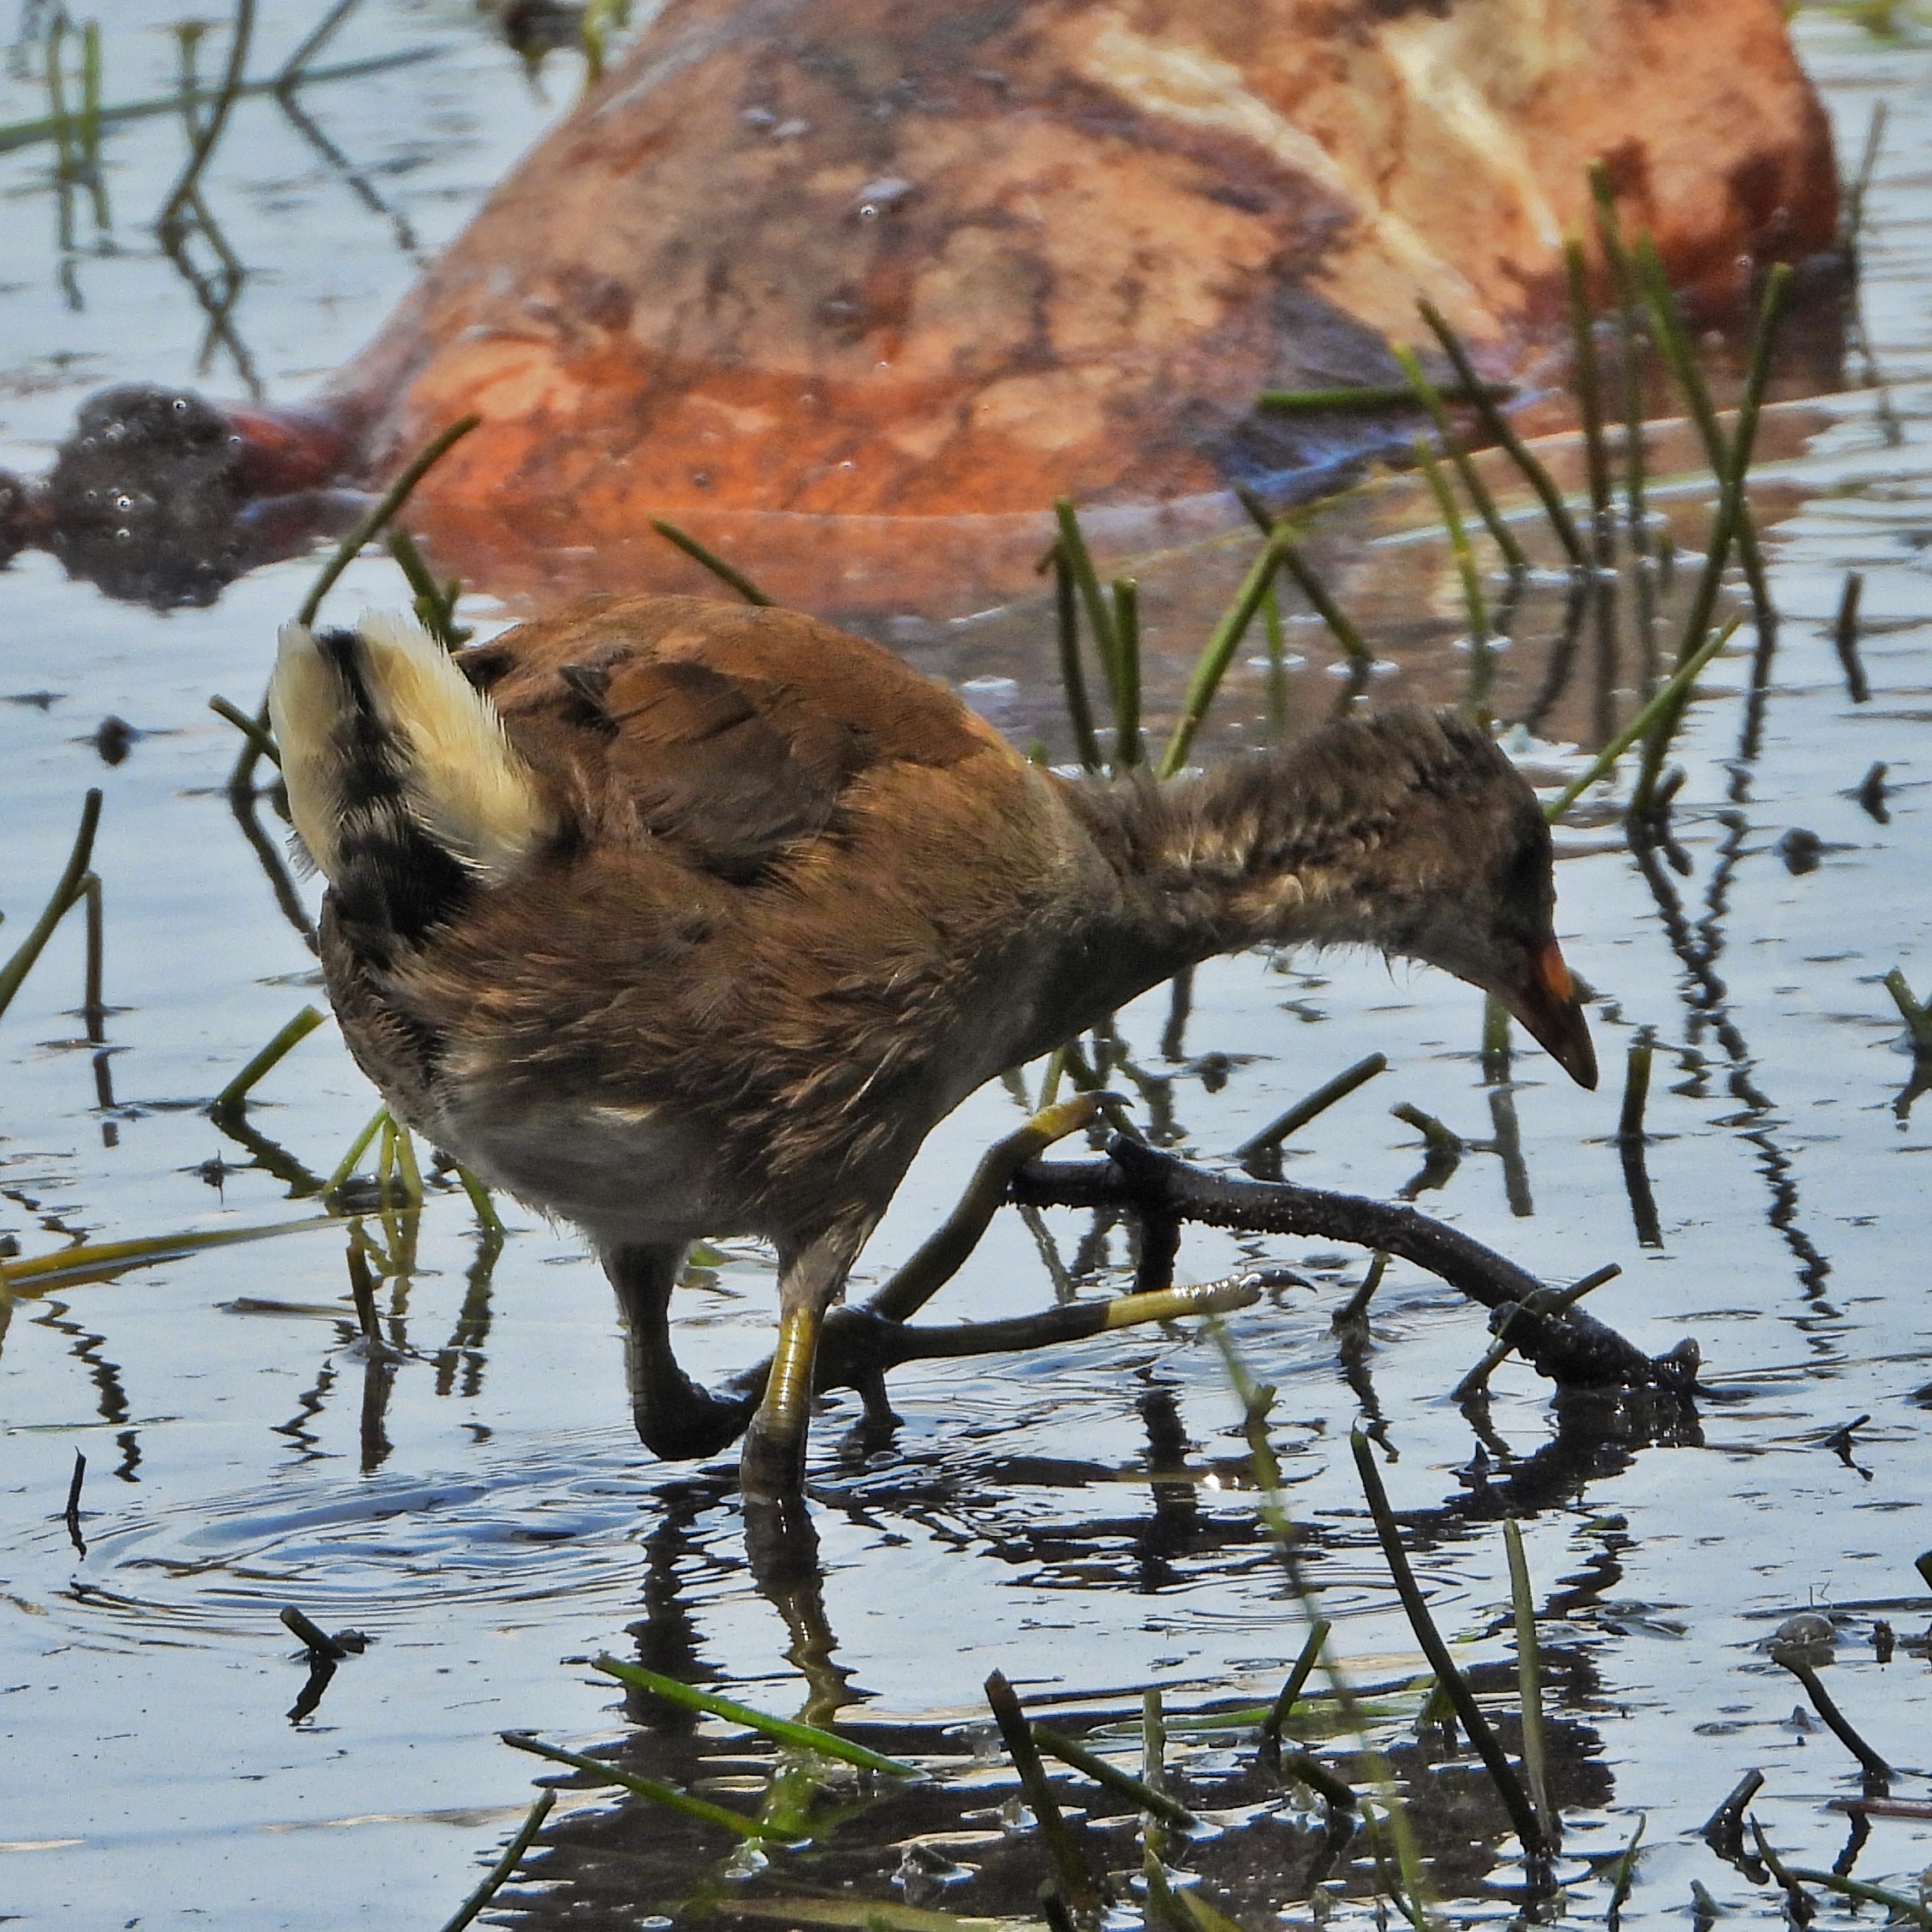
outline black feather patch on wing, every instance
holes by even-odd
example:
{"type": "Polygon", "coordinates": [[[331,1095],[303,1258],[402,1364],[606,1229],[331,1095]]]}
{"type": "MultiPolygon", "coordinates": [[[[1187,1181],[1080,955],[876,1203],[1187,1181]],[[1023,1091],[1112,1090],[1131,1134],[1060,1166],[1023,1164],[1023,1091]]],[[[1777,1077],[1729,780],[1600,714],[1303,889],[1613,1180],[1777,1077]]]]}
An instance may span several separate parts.
{"type": "Polygon", "coordinates": [[[329,630],[317,634],[317,649],[341,677],[350,702],[339,744],[339,824],[333,892],[338,915],[355,950],[375,963],[388,964],[397,945],[416,946],[431,929],[451,919],[469,901],[474,884],[463,863],[431,838],[410,812],[405,783],[409,750],[384,728],[370,698],[362,638],[351,630],[329,630]]]}

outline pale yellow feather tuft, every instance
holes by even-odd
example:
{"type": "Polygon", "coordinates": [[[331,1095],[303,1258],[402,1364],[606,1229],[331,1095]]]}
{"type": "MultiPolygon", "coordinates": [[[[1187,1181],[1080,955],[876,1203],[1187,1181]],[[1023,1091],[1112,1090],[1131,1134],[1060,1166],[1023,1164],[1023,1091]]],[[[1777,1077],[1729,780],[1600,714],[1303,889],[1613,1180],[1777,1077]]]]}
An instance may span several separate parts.
{"type": "Polygon", "coordinates": [[[269,722],[280,754],[282,775],[294,827],[304,849],[324,877],[335,879],[340,804],[339,788],[332,779],[340,763],[335,733],[350,702],[339,674],[320,653],[309,627],[290,621],[279,632],[277,660],[269,693],[269,722]]]}
{"type": "Polygon", "coordinates": [[[555,828],[529,766],[509,745],[495,708],[459,670],[448,654],[410,617],[394,613],[366,612],[359,623],[372,700],[379,720],[410,752],[404,780],[412,815],[436,842],[490,877],[502,878],[514,871],[532,845],[555,828]]]}
{"type": "MultiPolygon", "coordinates": [[[[507,741],[494,706],[463,676],[447,652],[408,616],[371,611],[357,624],[361,673],[376,721],[399,756],[399,776],[410,815],[437,844],[487,877],[501,880],[514,873],[532,846],[555,828],[530,769],[507,741]]],[[[345,752],[341,734],[353,696],[306,627],[284,626],[270,701],[296,829],[323,873],[333,877],[345,752]]]]}

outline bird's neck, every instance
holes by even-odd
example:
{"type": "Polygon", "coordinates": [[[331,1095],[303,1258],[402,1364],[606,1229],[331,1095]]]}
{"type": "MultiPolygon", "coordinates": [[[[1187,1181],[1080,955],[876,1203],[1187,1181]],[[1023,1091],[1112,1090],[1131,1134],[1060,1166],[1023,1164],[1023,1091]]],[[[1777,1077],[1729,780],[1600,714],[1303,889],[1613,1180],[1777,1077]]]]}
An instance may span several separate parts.
{"type": "Polygon", "coordinates": [[[1269,757],[1223,768],[1208,776],[1158,784],[1148,780],[1068,788],[1067,797],[1111,877],[1111,888],[1072,930],[1046,1007],[1084,1026],[1186,967],[1208,957],[1260,944],[1343,943],[1377,938],[1348,865],[1376,810],[1366,787],[1338,789],[1332,781],[1310,787],[1283,761],[1269,757]]]}

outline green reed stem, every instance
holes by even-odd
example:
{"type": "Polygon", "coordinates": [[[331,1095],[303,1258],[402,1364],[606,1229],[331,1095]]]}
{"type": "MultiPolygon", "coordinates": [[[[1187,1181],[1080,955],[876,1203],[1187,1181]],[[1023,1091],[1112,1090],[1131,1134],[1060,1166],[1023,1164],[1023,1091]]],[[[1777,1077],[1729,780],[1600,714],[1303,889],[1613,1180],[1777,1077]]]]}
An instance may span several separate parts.
{"type": "Polygon", "coordinates": [[[1625,434],[1624,450],[1626,525],[1638,555],[1648,555],[1642,368],[1637,322],[1641,297],[1630,255],[1623,241],[1614,186],[1605,164],[1597,160],[1587,171],[1595,209],[1598,238],[1616,294],[1620,361],[1620,390],[1625,434]]]}
{"type": "Polygon", "coordinates": [[[1020,1701],[1002,1672],[996,1669],[985,1680],[985,1693],[1022,1783],[1023,1789],[1053,1862],[1066,1907],[1076,1915],[1098,1913],[1103,1905],[1102,1894],[1051,1792],[1020,1701]]]}
{"type": "Polygon", "coordinates": [[[464,1932],[513,1873],[556,1803],[556,1793],[546,1789],[537,1798],[524,1821],[494,1866],[443,1928],[442,1932],[464,1932]]]}
{"type": "Polygon", "coordinates": [[[1573,354],[1573,383],[1584,444],[1592,506],[1595,556],[1598,568],[1609,568],[1615,559],[1609,466],[1604,442],[1600,372],[1595,339],[1595,317],[1589,296],[1587,266],[1581,237],[1573,232],[1565,236],[1563,247],[1573,354]]]}
{"type": "Polygon", "coordinates": [[[225,74],[215,93],[210,113],[195,137],[187,161],[156,217],[155,228],[165,241],[178,241],[183,227],[182,211],[196,193],[198,183],[225,127],[232,106],[241,90],[254,23],[255,0],[236,0],[225,74]]]}
{"type": "Polygon", "coordinates": [[[324,1015],[314,1007],[304,1007],[249,1061],[214,1099],[209,1110],[211,1113],[231,1112],[242,1107],[252,1087],[296,1045],[323,1023],[324,1015]]]}
{"type": "Polygon", "coordinates": [[[1614,1869],[1612,1897],[1607,1912],[1607,1924],[1615,1932],[1620,1922],[1621,1908],[1627,1899],[1634,1880],[1636,1854],[1643,1837],[1647,1821],[1647,1815],[1641,1815],[1629,1842],[1614,1869]]]}
{"type": "MultiPolygon", "coordinates": [[[[426,443],[402,470],[378,501],[344,537],[320,573],[297,614],[297,623],[311,628],[327,594],[361,549],[388,526],[430,469],[455,443],[480,425],[482,417],[473,413],[458,420],[426,443]]],[[[246,733],[247,741],[229,778],[227,788],[231,794],[247,791],[269,730],[269,710],[265,700],[253,721],[258,731],[246,733]]]]}
{"type": "Polygon", "coordinates": [[[1054,1730],[1034,1723],[1029,1728],[1037,1749],[1060,1760],[1170,1828],[1186,1831],[1197,1822],[1194,1814],[1176,1800],[1054,1730]]]}
{"type": "Polygon", "coordinates": [[[1370,1305],[1386,1273],[1391,1258],[1386,1251],[1376,1251],[1372,1254],[1363,1280],[1347,1304],[1332,1317],[1332,1327],[1339,1329],[1365,1321],[1370,1305]]]}
{"type": "Polygon", "coordinates": [[[602,1655],[593,1660],[594,1669],[628,1685],[649,1690],[670,1704],[735,1723],[789,1746],[809,1750],[866,1769],[902,1778],[925,1781],[929,1775],[918,1767],[889,1757],[816,1726],[774,1716],[644,1668],[602,1655]]]}
{"type": "Polygon", "coordinates": [[[1110,694],[1110,705],[1116,717],[1120,714],[1121,669],[1119,641],[1111,611],[1103,592],[1072,500],[1062,497],[1056,501],[1055,512],[1059,530],[1060,552],[1068,565],[1086,612],[1110,694]]]}
{"type": "Polygon", "coordinates": [[[1501,515],[1492,496],[1450,422],[1441,392],[1430,382],[1414,351],[1399,345],[1393,350],[1408,378],[1410,388],[1430,417],[1444,453],[1448,456],[1472,501],[1512,573],[1528,570],[1528,559],[1515,534],[1501,515]]]}
{"type": "Polygon", "coordinates": [[[1907,1025],[1917,1055],[1932,1055],[1932,1012],[1913,996],[1903,972],[1896,967],[1888,973],[1884,981],[1907,1025]]]}
{"type": "Polygon", "coordinates": [[[361,0],[338,0],[289,57],[272,83],[277,91],[286,91],[301,83],[310,62],[334,35],[350,14],[361,3],[361,0]]]}
{"type": "Polygon", "coordinates": [[[1364,1057],[1300,1100],[1236,1148],[1235,1159],[1240,1162],[1276,1148],[1285,1140],[1333,1105],[1387,1068],[1387,1056],[1378,1051],[1364,1057]]]}
{"type": "Polygon", "coordinates": [[[1533,1858],[1547,1855],[1553,1844],[1525,1790],[1435,1627],[1408,1563],[1368,1438],[1359,1427],[1351,1432],[1351,1446],[1367,1501],[1395,1585],[1419,1643],[1455,1706],[1464,1734],[1488,1769],[1526,1853],[1533,1858]]]}
{"type": "Polygon", "coordinates": [[[1447,479],[1425,439],[1416,438],[1412,448],[1443,520],[1461,582],[1472,635],[1472,648],[1481,653],[1489,639],[1489,620],[1473,550],[1447,479]]]}
{"type": "Polygon", "coordinates": [[[0,1282],[11,1294],[37,1295],[59,1287],[219,1247],[325,1226],[341,1226],[339,1217],[325,1216],[242,1229],[223,1229],[75,1245],[24,1260],[0,1261],[0,1282]]]}
{"type": "Polygon", "coordinates": [[[668,1784],[625,1772],[606,1761],[545,1744],[525,1734],[508,1730],[499,1734],[503,1744],[587,1772],[599,1783],[617,1786],[693,1820],[719,1826],[746,1839],[764,1836],[759,1821],[720,1806],[695,1799],[668,1784]]]}
{"type": "Polygon", "coordinates": [[[1263,1739],[1278,1744],[1286,1722],[1321,1657],[1321,1649],[1332,1627],[1329,1620],[1317,1618],[1312,1624],[1294,1665],[1261,1728],[1263,1739]]]}
{"type": "Polygon", "coordinates": [[[1547,1838],[1555,1842],[1560,1827],[1549,1794],[1540,1656],[1533,1598],[1519,1526],[1514,1518],[1505,1517],[1503,1528],[1511,1587],[1522,1733],[1522,1763],[1537,1813],[1547,1838]]]}
{"type": "MultiPolygon", "coordinates": [[[[1093,1123],[1113,1095],[1080,1093],[1061,1103],[1045,1090],[1039,1109],[1020,1128],[993,1142],[986,1150],[952,1211],[865,1304],[868,1315],[902,1323],[919,1311],[967,1260],[1006,1199],[1013,1175],[1056,1142],[1093,1123]]],[[[1049,1083],[1056,1089],[1066,1063],[1063,1051],[1057,1051],[1048,1069],[1049,1083]]]]}
{"type": "Polygon", "coordinates": [[[392,526],[387,535],[387,546],[415,593],[413,608],[425,632],[448,651],[456,651],[475,634],[471,629],[456,624],[456,606],[461,593],[461,579],[455,577],[439,585],[417,545],[404,529],[392,526]]]}
{"type": "Polygon", "coordinates": [[[1734,619],[1721,630],[1712,634],[1690,659],[1683,663],[1623,730],[1603,749],[1585,772],[1570,784],[1545,810],[1545,819],[1554,825],[1588,789],[1608,773],[1630,747],[1644,736],[1688,693],[1695,681],[1736,631],[1741,620],[1734,619]]]}
{"type": "Polygon", "coordinates": [[[1719,523],[1680,649],[1680,659],[1687,655],[1694,640],[1701,639],[1711,619],[1721,578],[1724,551],[1734,540],[1745,561],[1761,626],[1776,621],[1754,535],[1746,536],[1750,524],[1746,492],[1757,427],[1778,331],[1794,277],[1789,264],[1778,263],[1766,277],[1730,445],[1730,462],[1723,473],[1719,523]]]}
{"type": "Polygon", "coordinates": [[[1633,1041],[1628,1050],[1626,1076],[1617,1137],[1624,1143],[1641,1143],[1644,1138],[1643,1121],[1652,1069],[1654,1046],[1647,1036],[1633,1041]]]}
{"type": "Polygon", "coordinates": [[[1219,619],[1196,665],[1185,696],[1181,713],[1156,768],[1156,776],[1163,779],[1173,777],[1184,765],[1194,736],[1241,640],[1252,621],[1278,570],[1292,548],[1286,537],[1277,534],[1262,548],[1232,604],[1219,619]]]}
{"type": "MultiPolygon", "coordinates": [[[[1402,407],[1417,399],[1412,385],[1392,383],[1290,391],[1263,390],[1256,399],[1259,407],[1287,413],[1339,412],[1377,412],[1402,407]]],[[[1515,385],[1505,383],[1479,383],[1473,390],[1466,381],[1441,388],[1436,393],[1446,401],[1468,404],[1479,396],[1493,402],[1508,399],[1516,393],[1515,385]]],[[[1396,350],[1399,360],[1404,351],[1396,350]]]]}
{"type": "Polygon", "coordinates": [[[1418,309],[1455,368],[1486,433],[1506,451],[1539,497],[1549,520],[1573,565],[1582,567],[1588,562],[1588,555],[1563,499],[1548,471],[1516,433],[1493,400],[1481,391],[1467,351],[1455,331],[1432,302],[1419,301],[1418,309]]]}
{"type": "Polygon", "coordinates": [[[297,621],[305,627],[312,627],[324,598],[362,548],[386,529],[431,469],[459,441],[480,424],[481,416],[472,413],[457,420],[426,444],[396,477],[384,494],[343,539],[320,573],[298,611],[297,621]]]}
{"type": "Polygon", "coordinates": [[[1287,519],[1274,518],[1256,493],[1245,486],[1237,486],[1235,494],[1262,534],[1281,545],[1279,563],[1294,578],[1313,609],[1335,638],[1351,663],[1365,673],[1373,662],[1372,653],[1356,627],[1333,601],[1322,581],[1291,540],[1287,519]]]}
{"type": "Polygon", "coordinates": [[[1915,1900],[1893,1891],[1832,1872],[1799,1867],[1788,1867],[1792,1878],[1818,1886],[1844,1897],[1886,1908],[1891,1923],[1915,1925],[1932,1932],[1932,1908],[1921,1897],[1915,1900]]]}
{"type": "MultiPolygon", "coordinates": [[[[176,90],[166,96],[101,107],[98,117],[103,131],[142,119],[171,116],[211,103],[218,98],[219,90],[176,90]]],[[[410,48],[318,68],[302,77],[306,84],[355,79],[437,57],[449,51],[444,46],[410,48]]],[[[0,124],[0,154],[61,138],[62,118],[52,114],[0,124]]],[[[274,79],[256,79],[244,83],[234,91],[236,100],[275,91],[279,83],[274,79]]]]}
{"type": "MultiPolygon", "coordinates": [[[[1635,257],[1659,346],[1683,393],[1720,489],[1735,467],[1734,445],[1727,440],[1684,328],[1662,258],[1647,234],[1637,238],[1635,257]]],[[[1749,502],[1740,502],[1734,512],[1734,534],[1760,625],[1769,625],[1774,616],[1749,502]]],[[[1764,297],[1768,305],[1777,284],[1777,307],[1780,310],[1792,275],[1788,266],[1779,264],[1767,279],[1764,297]]],[[[1763,377],[1758,350],[1754,345],[1752,361],[1761,397],[1763,377]]],[[[1765,336],[1765,307],[1760,306],[1759,337],[1765,336]]],[[[1744,407],[1740,404],[1737,434],[1744,433],[1744,407]]],[[[1750,395],[1751,377],[1747,372],[1746,397],[1750,395]]],[[[1764,343],[1763,355],[1768,358],[1769,343],[1764,343]]]]}
{"type": "Polygon", "coordinates": [[[355,1166],[389,1118],[388,1107],[384,1104],[377,1109],[366,1125],[360,1132],[325,1183],[322,1192],[325,1198],[343,1186],[355,1171],[355,1166]]]}
{"type": "Polygon", "coordinates": [[[1141,640],[1137,583],[1134,578],[1119,578],[1112,585],[1120,676],[1117,694],[1113,768],[1115,775],[1144,762],[1141,719],[1142,685],[1141,640]]]}
{"type": "Polygon", "coordinates": [[[1056,543],[1051,558],[1055,577],[1056,627],[1062,683],[1077,754],[1084,770],[1098,773],[1103,767],[1079,652],[1079,606],[1074,575],[1062,546],[1056,543]]]}
{"type": "Polygon", "coordinates": [[[245,713],[224,697],[217,694],[208,699],[208,708],[238,730],[253,747],[258,755],[267,759],[279,769],[281,764],[281,755],[271,732],[263,723],[245,713]]]}
{"type": "Polygon", "coordinates": [[[470,1203],[480,1228],[485,1236],[500,1245],[506,1235],[504,1225],[495,1209],[489,1189],[470,1170],[459,1164],[453,1170],[470,1203]]]}
{"type": "Polygon", "coordinates": [[[746,602],[757,606],[771,606],[773,601],[746,575],[680,527],[665,519],[653,518],[649,522],[658,534],[737,593],[746,602]]]}
{"type": "Polygon", "coordinates": [[[50,898],[19,948],[0,969],[0,1014],[3,1014],[62,917],[83,896],[100,813],[103,794],[96,788],[85,794],[82,814],[68,861],[50,898]]]}

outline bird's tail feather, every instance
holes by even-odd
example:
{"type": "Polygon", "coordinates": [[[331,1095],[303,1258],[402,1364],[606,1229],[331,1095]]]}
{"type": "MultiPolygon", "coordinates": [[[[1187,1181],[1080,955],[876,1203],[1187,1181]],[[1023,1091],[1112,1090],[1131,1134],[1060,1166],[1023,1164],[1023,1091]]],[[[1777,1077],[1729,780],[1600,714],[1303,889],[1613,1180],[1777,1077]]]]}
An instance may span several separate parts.
{"type": "Polygon", "coordinates": [[[269,703],[295,828],[304,847],[336,892],[345,918],[410,938],[451,913],[478,882],[512,877],[554,824],[529,768],[506,738],[492,704],[464,677],[447,653],[407,617],[368,613],[353,631],[283,627],[269,703]]]}

